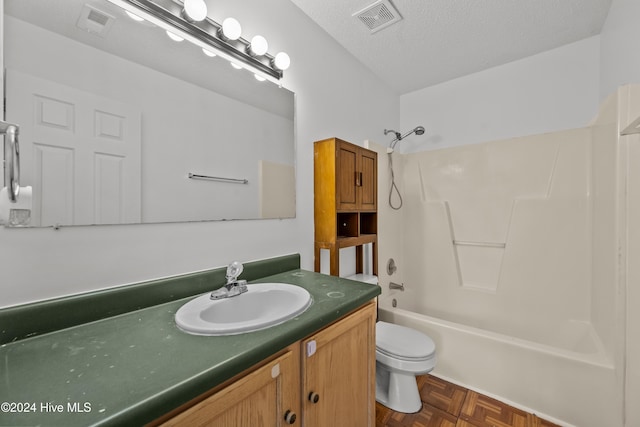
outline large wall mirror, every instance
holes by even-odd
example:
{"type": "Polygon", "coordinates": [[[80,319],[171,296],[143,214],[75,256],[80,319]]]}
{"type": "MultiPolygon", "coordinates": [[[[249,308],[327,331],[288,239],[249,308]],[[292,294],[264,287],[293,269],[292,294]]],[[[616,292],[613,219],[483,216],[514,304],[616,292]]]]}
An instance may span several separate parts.
{"type": "Polygon", "coordinates": [[[171,41],[164,31],[152,25],[131,20],[121,9],[104,0],[4,0],[4,48],[6,120],[20,125],[21,185],[33,187],[31,226],[145,223],[295,217],[294,93],[268,81],[260,82],[248,70],[236,70],[224,59],[206,56],[197,46],[171,41]],[[98,33],[93,26],[95,18],[106,22],[98,33]],[[225,180],[196,179],[189,174],[229,179],[225,180]]]}

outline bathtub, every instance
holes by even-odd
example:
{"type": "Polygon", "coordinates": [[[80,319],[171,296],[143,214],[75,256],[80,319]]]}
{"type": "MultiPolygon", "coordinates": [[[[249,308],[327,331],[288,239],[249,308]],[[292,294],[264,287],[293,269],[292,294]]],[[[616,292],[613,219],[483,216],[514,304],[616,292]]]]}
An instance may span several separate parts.
{"type": "Polygon", "coordinates": [[[588,322],[569,321],[562,325],[546,325],[541,328],[516,327],[512,324],[492,324],[488,321],[479,326],[477,319],[473,324],[465,324],[465,319],[448,318],[446,313],[421,313],[406,296],[397,294],[393,296],[398,305],[393,308],[391,296],[381,297],[379,301],[379,320],[407,326],[423,332],[430,336],[436,344],[438,363],[433,374],[444,379],[495,398],[560,425],[566,426],[589,427],[616,426],[623,408],[618,407],[620,383],[616,381],[616,373],[613,362],[604,350],[600,339],[588,322]]]}

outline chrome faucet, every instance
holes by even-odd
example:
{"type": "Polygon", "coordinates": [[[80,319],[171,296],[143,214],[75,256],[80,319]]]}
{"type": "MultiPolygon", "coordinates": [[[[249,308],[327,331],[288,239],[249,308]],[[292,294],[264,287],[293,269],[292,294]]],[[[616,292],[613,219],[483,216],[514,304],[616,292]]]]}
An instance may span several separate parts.
{"type": "Polygon", "coordinates": [[[233,261],[227,268],[226,275],[227,283],[222,287],[212,292],[210,298],[213,300],[233,297],[241,294],[247,292],[247,280],[237,280],[238,276],[243,272],[243,265],[237,261],[233,261]]]}
{"type": "Polygon", "coordinates": [[[390,282],[389,285],[389,289],[393,289],[402,291],[406,290],[404,288],[404,284],[399,284],[392,282],[390,282]]]}

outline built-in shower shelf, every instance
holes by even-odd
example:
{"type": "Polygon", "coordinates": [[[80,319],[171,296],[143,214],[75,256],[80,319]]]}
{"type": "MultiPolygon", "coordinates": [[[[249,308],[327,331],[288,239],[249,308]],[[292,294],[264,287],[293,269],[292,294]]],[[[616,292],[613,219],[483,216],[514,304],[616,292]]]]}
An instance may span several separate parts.
{"type": "Polygon", "coordinates": [[[464,289],[494,293],[497,289],[503,256],[507,244],[502,242],[478,241],[467,241],[454,239],[452,241],[454,248],[454,253],[458,276],[459,283],[464,289]]]}
{"type": "Polygon", "coordinates": [[[640,133],[640,117],[638,117],[623,130],[620,134],[622,136],[640,133]]]}
{"type": "Polygon", "coordinates": [[[500,248],[504,249],[506,247],[506,243],[492,242],[469,241],[467,241],[453,240],[453,244],[457,246],[470,246],[483,247],[496,248],[500,248]]]}

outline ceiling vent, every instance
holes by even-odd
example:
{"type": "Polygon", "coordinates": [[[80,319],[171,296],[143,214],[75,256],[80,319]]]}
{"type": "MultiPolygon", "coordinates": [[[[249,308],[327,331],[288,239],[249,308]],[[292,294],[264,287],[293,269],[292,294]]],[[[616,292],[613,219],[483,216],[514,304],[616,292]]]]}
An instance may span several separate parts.
{"type": "Polygon", "coordinates": [[[82,9],[76,24],[78,27],[90,33],[97,35],[101,37],[105,37],[115,20],[113,16],[101,11],[94,7],[87,4],[85,4],[82,9]]]}
{"type": "Polygon", "coordinates": [[[379,0],[356,13],[351,16],[357,17],[361,22],[365,24],[370,31],[374,33],[383,29],[401,20],[402,17],[389,0],[379,0]]]}

